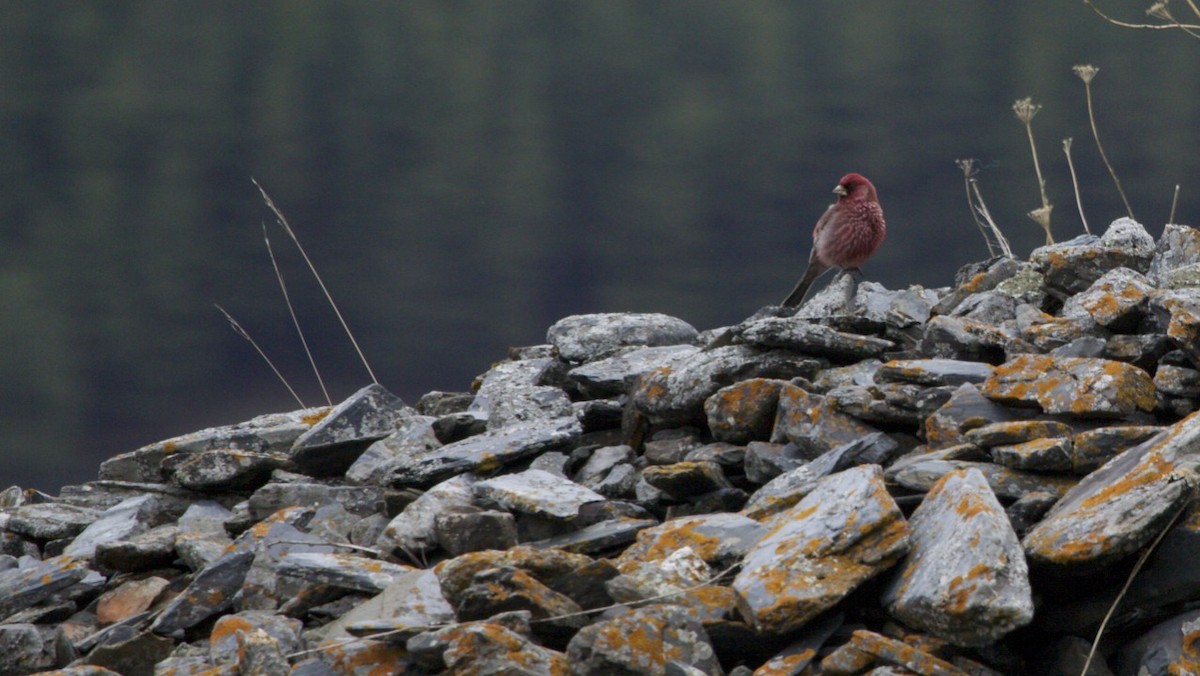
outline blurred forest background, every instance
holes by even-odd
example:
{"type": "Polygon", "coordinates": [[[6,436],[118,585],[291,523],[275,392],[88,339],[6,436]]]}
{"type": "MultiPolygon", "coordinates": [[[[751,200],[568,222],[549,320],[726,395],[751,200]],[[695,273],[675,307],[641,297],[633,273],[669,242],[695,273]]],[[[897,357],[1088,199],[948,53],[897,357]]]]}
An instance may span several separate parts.
{"type": "MultiPolygon", "coordinates": [[[[702,329],[733,322],[787,294],[807,259],[813,226],[841,174],[859,170],[876,183],[888,216],[889,237],[864,274],[890,287],[949,285],[958,266],[988,257],[971,219],[956,158],[979,158],[983,195],[1020,257],[1042,242],[1042,232],[1023,214],[1041,204],[1024,129],[1010,110],[1015,99],[1031,96],[1045,107],[1033,122],[1060,240],[1082,233],[1060,142],[1072,136],[1087,216],[1096,231],[1124,212],[1091,139],[1082,84],[1070,67],[1089,62],[1101,68],[1093,86],[1100,133],[1140,220],[1157,236],[1168,216],[1174,185],[1183,184],[1176,222],[1200,221],[1200,43],[1176,31],[1134,31],[1107,24],[1080,2],[855,2],[582,0],[348,2],[343,0],[74,2],[9,0],[0,29],[0,480],[49,490],[94,478],[100,459],[166,437],[297,406],[263,363],[212,306],[220,302],[255,337],[313,406],[323,402],[294,334],[263,244],[261,224],[273,222],[250,178],[265,186],[304,242],[384,385],[410,403],[430,389],[463,390],[510,346],[541,343],[551,322],[572,313],[651,310],[680,316],[702,329]]],[[[370,381],[292,246],[274,227],[273,244],[335,402],[370,381]]],[[[1100,5],[1130,21],[1145,22],[1141,3],[1113,0],[1100,5]]]]}

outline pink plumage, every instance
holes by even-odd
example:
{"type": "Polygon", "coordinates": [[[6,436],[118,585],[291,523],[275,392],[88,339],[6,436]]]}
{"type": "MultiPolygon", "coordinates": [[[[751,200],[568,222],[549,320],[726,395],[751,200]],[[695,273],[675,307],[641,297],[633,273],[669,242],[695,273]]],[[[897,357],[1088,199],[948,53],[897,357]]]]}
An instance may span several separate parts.
{"type": "Polygon", "coordinates": [[[875,188],[869,180],[857,173],[849,173],[842,178],[834,190],[838,197],[836,202],[829,207],[816,224],[813,235],[814,244],[807,268],[801,280],[783,303],[787,307],[797,307],[804,299],[811,284],[824,272],[835,267],[854,274],[881,244],[886,234],[885,221],[875,188]]]}

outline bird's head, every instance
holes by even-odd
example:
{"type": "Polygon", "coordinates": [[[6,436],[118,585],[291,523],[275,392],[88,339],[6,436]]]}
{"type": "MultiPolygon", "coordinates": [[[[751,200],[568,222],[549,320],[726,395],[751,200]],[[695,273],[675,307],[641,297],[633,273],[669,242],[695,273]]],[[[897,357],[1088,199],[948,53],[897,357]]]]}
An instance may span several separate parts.
{"type": "Polygon", "coordinates": [[[875,188],[869,180],[860,174],[850,173],[841,178],[838,184],[833,191],[838,197],[838,202],[849,201],[866,201],[877,202],[878,198],[875,188]]]}

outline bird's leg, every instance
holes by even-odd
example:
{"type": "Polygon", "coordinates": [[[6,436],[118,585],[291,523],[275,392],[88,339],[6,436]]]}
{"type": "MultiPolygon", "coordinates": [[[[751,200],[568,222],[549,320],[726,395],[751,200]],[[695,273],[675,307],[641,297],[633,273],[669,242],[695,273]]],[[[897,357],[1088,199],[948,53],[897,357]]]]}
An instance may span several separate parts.
{"type": "Polygon", "coordinates": [[[844,300],[845,307],[848,314],[852,314],[854,309],[854,303],[859,282],[862,276],[861,272],[859,268],[847,268],[841,271],[840,276],[844,276],[848,278],[849,282],[846,286],[844,300]]]}

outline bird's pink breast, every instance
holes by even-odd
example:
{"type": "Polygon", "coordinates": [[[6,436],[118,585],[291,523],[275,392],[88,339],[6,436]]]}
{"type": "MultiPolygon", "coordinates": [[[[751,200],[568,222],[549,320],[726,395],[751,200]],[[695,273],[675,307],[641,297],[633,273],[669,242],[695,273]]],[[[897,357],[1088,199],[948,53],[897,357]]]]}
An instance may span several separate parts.
{"type": "Polygon", "coordinates": [[[847,201],[835,205],[836,213],[832,214],[816,241],[817,252],[822,261],[830,265],[842,268],[856,268],[862,265],[882,243],[886,233],[882,211],[877,202],[847,201]]]}

